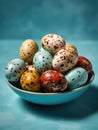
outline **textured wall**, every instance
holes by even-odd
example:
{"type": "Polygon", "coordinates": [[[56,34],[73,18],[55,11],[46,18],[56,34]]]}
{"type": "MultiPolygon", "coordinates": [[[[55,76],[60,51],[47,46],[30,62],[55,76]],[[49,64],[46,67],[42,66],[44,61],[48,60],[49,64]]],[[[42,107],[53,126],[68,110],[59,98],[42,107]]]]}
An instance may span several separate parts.
{"type": "Polygon", "coordinates": [[[30,38],[39,39],[44,35],[48,33],[55,33],[59,34],[65,38],[65,39],[78,40],[98,40],[98,1],[96,0],[0,0],[0,39],[21,39],[30,38]]]}

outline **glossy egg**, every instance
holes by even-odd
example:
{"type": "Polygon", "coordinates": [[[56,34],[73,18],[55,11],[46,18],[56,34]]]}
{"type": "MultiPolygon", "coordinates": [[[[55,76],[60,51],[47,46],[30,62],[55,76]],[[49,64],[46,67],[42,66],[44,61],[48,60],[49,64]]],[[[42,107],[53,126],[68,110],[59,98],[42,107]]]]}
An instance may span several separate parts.
{"type": "Polygon", "coordinates": [[[31,64],[34,56],[37,51],[38,51],[38,47],[36,42],[35,41],[31,39],[26,39],[28,40],[25,40],[22,44],[20,48],[20,55],[21,59],[22,59],[29,64],[31,64]]]}
{"type": "Polygon", "coordinates": [[[79,67],[83,67],[88,73],[92,71],[92,65],[90,61],[85,57],[83,56],[79,56],[78,59],[77,65],[75,66],[79,67]]]}
{"type": "Polygon", "coordinates": [[[88,78],[88,74],[86,70],[85,69],[81,67],[76,67],[78,68],[75,68],[70,71],[69,71],[67,75],[65,75],[66,80],[67,78],[68,85],[68,89],[74,89],[79,87],[83,85],[87,82],[88,78]]]}
{"type": "Polygon", "coordinates": [[[59,72],[52,70],[48,70],[46,71],[41,75],[40,80],[41,86],[43,91],[46,92],[60,92],[66,90],[67,86],[67,82],[64,76],[59,72]]]}
{"type": "Polygon", "coordinates": [[[25,90],[30,91],[36,92],[40,90],[40,82],[39,81],[40,77],[37,71],[33,70],[35,71],[31,70],[28,70],[24,72],[21,77],[20,80],[21,87],[25,90]]]}
{"type": "Polygon", "coordinates": [[[9,81],[14,82],[18,81],[22,73],[26,70],[26,66],[25,62],[21,59],[20,58],[16,58],[16,59],[11,60],[7,65],[5,68],[5,75],[8,80],[9,81]]]}
{"type": "Polygon", "coordinates": [[[47,51],[42,48],[35,54],[35,55],[33,59],[33,64],[35,68],[40,74],[47,70],[52,68],[52,55],[47,51]]]}
{"type": "Polygon", "coordinates": [[[54,69],[61,72],[65,72],[69,70],[75,66],[78,60],[78,55],[76,51],[74,50],[61,49],[61,50],[57,52],[54,56],[52,61],[52,65],[54,69]]]}
{"type": "Polygon", "coordinates": [[[54,54],[59,51],[59,50],[64,48],[66,43],[62,37],[56,34],[48,34],[44,36],[41,40],[42,47],[51,53],[54,54]]]}

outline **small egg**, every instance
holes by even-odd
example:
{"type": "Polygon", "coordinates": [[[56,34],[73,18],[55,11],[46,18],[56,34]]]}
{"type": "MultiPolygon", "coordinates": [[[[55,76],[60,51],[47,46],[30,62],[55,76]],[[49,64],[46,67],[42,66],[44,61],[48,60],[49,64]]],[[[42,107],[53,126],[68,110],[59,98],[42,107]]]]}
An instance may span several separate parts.
{"type": "Polygon", "coordinates": [[[41,75],[40,79],[40,83],[43,91],[46,92],[60,92],[66,90],[67,86],[67,82],[65,77],[59,72],[52,70],[48,70],[46,71],[41,75]]]}
{"type": "Polygon", "coordinates": [[[34,55],[33,61],[33,65],[35,68],[40,74],[49,69],[52,69],[52,55],[47,51],[42,48],[34,55]]]}
{"type": "Polygon", "coordinates": [[[26,63],[31,64],[34,56],[37,51],[38,51],[38,47],[37,43],[33,40],[32,39],[28,39],[26,40],[25,40],[22,44],[20,48],[20,58],[24,60],[26,63]]]}
{"type": "Polygon", "coordinates": [[[78,53],[77,52],[73,50],[72,52],[72,50],[62,49],[61,50],[57,52],[54,56],[52,61],[52,65],[54,69],[61,72],[65,72],[73,68],[76,64],[78,60],[78,53]]]}
{"type": "Polygon", "coordinates": [[[44,36],[41,40],[42,47],[46,50],[53,54],[54,54],[59,51],[59,50],[64,48],[66,43],[62,37],[56,34],[48,34],[44,36]]]}
{"type": "Polygon", "coordinates": [[[66,74],[68,75],[65,75],[65,77],[68,83],[68,89],[72,90],[73,89],[77,88],[83,85],[87,82],[88,78],[88,74],[86,70],[85,69],[81,67],[76,67],[78,68],[75,68],[71,70],[66,74]]]}
{"type": "Polygon", "coordinates": [[[23,89],[29,91],[36,92],[40,91],[40,82],[39,81],[40,77],[37,71],[33,70],[29,70],[25,71],[22,75],[20,79],[20,84],[23,89]]]}
{"type": "Polygon", "coordinates": [[[67,42],[65,46],[66,49],[71,51],[72,49],[72,53],[74,51],[78,53],[78,51],[76,47],[72,44],[67,42]]]}
{"type": "Polygon", "coordinates": [[[24,61],[21,59],[18,58],[11,60],[7,65],[5,68],[5,75],[8,80],[9,81],[14,82],[18,81],[21,75],[26,69],[26,65],[24,61]]]}
{"type": "Polygon", "coordinates": [[[27,65],[26,68],[26,70],[31,70],[36,71],[33,65],[27,65]]]}
{"type": "Polygon", "coordinates": [[[83,56],[79,56],[78,59],[78,61],[76,65],[78,67],[83,67],[88,73],[92,71],[92,65],[90,61],[85,57],[83,56]]]}

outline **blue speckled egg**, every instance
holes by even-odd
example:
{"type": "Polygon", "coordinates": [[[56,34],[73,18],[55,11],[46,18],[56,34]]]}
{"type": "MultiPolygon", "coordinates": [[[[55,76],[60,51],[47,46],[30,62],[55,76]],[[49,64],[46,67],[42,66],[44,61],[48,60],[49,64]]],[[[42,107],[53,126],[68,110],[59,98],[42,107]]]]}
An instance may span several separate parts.
{"type": "Polygon", "coordinates": [[[52,69],[52,55],[47,51],[42,48],[35,54],[35,55],[33,59],[33,64],[35,68],[40,74],[49,69],[52,69]]]}
{"type": "Polygon", "coordinates": [[[5,68],[5,75],[8,80],[9,81],[14,82],[18,81],[21,75],[25,70],[26,69],[26,65],[24,61],[21,59],[17,58],[12,60],[7,64],[7,66],[5,68]]]}
{"type": "Polygon", "coordinates": [[[79,87],[86,83],[88,79],[88,75],[87,71],[83,68],[82,67],[79,67],[75,68],[68,72],[66,76],[65,74],[65,78],[67,79],[68,85],[68,89],[72,89],[71,90],[79,87]]]}

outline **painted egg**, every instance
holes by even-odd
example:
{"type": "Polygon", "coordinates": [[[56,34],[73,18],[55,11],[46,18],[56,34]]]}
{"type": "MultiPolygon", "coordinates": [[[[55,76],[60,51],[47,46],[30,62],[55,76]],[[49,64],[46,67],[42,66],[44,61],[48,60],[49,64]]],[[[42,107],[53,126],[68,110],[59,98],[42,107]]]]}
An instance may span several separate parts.
{"type": "Polygon", "coordinates": [[[14,82],[18,81],[21,75],[26,69],[26,65],[24,61],[21,59],[18,58],[11,60],[7,65],[5,68],[5,75],[9,82],[10,81],[14,82]]]}
{"type": "Polygon", "coordinates": [[[48,70],[46,71],[41,75],[40,79],[40,83],[43,91],[46,92],[60,92],[66,90],[67,86],[67,82],[64,76],[59,72],[52,70],[48,70]]]}
{"type": "Polygon", "coordinates": [[[92,65],[90,61],[85,57],[81,56],[79,56],[78,59],[78,61],[76,65],[78,67],[83,67],[88,73],[92,71],[92,65]]]}
{"type": "Polygon", "coordinates": [[[20,79],[20,84],[21,86],[24,90],[36,92],[40,90],[40,82],[39,81],[40,77],[37,71],[33,70],[35,71],[31,70],[26,70],[28,71],[25,71],[22,75],[20,79]]]}
{"type": "Polygon", "coordinates": [[[87,71],[83,68],[82,67],[79,67],[75,68],[70,71],[69,71],[67,75],[65,75],[65,77],[68,83],[68,89],[70,89],[71,90],[79,87],[86,83],[88,79],[88,75],[87,71]]]}
{"type": "Polygon", "coordinates": [[[52,55],[47,51],[42,48],[35,54],[35,55],[33,59],[33,64],[35,68],[40,74],[49,69],[52,69],[52,55]]]}
{"type": "Polygon", "coordinates": [[[22,44],[20,48],[20,55],[21,59],[22,59],[29,64],[31,64],[34,56],[37,51],[38,51],[38,47],[36,42],[35,41],[31,39],[26,39],[28,40],[25,40],[22,44]]]}
{"type": "Polygon", "coordinates": [[[78,60],[78,56],[77,52],[73,50],[62,49],[56,53],[53,58],[52,65],[54,69],[61,72],[65,72],[69,70],[75,66],[78,60]]]}
{"type": "Polygon", "coordinates": [[[41,40],[42,47],[46,50],[53,54],[54,54],[59,51],[59,50],[64,48],[66,43],[62,37],[56,34],[48,34],[44,36],[41,40]]]}

